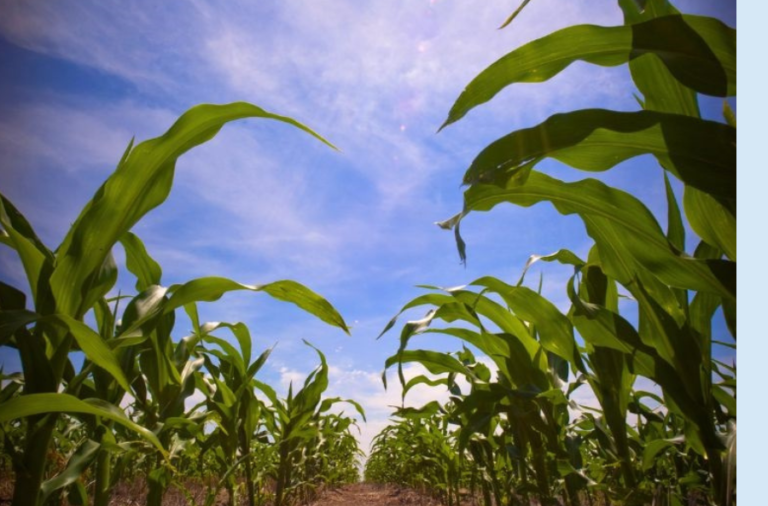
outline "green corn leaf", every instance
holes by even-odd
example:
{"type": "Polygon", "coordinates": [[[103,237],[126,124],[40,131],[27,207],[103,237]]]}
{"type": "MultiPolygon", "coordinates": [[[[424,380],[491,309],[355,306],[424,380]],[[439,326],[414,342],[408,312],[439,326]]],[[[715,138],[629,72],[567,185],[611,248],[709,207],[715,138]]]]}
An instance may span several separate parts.
{"type": "Polygon", "coordinates": [[[412,419],[429,418],[434,416],[442,411],[442,408],[437,401],[432,401],[419,408],[409,407],[401,407],[396,409],[392,415],[396,417],[412,419]]]}
{"type": "Polygon", "coordinates": [[[0,310],[4,311],[15,310],[26,310],[26,295],[20,290],[12,286],[0,281],[0,310]]]}
{"type": "Polygon", "coordinates": [[[408,391],[414,387],[421,384],[425,384],[432,387],[443,385],[448,386],[448,378],[444,378],[432,379],[424,375],[418,375],[408,380],[403,388],[402,393],[402,398],[404,399],[408,391]]]}
{"type": "Polygon", "coordinates": [[[735,298],[735,263],[713,260],[701,260],[681,255],[670,247],[667,239],[652,214],[639,200],[627,193],[608,186],[594,179],[588,179],[573,183],[566,183],[534,171],[525,186],[505,189],[492,185],[475,185],[465,192],[465,210],[487,211],[500,203],[507,202],[527,207],[543,201],[550,201],[561,214],[577,214],[584,220],[588,233],[596,242],[601,252],[601,257],[606,274],[625,285],[632,283],[638,272],[637,264],[670,286],[716,293],[728,299],[735,298]]]}
{"type": "Polygon", "coordinates": [[[222,277],[208,277],[194,280],[181,285],[175,285],[169,288],[170,299],[164,309],[165,314],[194,301],[215,301],[227,292],[240,290],[261,291],[265,292],[276,299],[292,303],[329,324],[341,328],[345,333],[349,334],[349,329],[341,316],[329,302],[308,288],[294,281],[284,280],[262,285],[245,285],[222,277]]]}
{"type": "Polygon", "coordinates": [[[328,388],[328,368],[325,356],[320,350],[312,345],[308,341],[304,340],[304,344],[314,349],[317,353],[321,361],[321,366],[308,376],[302,389],[295,395],[295,404],[299,413],[313,413],[320,402],[322,394],[328,388]]]}
{"type": "Polygon", "coordinates": [[[515,19],[531,0],[524,0],[521,4],[504,22],[498,29],[502,29],[508,26],[515,19]]]}
{"type": "Polygon", "coordinates": [[[84,294],[82,300],[82,307],[87,308],[91,308],[104,298],[114,286],[117,280],[118,270],[111,249],[104,258],[100,267],[84,279],[84,294]]]}
{"type": "MultiPolygon", "coordinates": [[[[7,238],[12,238],[11,231],[15,232],[19,237],[23,238],[46,259],[52,262],[54,259],[54,255],[42,242],[36,234],[32,227],[23,215],[5,196],[0,193],[0,217],[3,217],[0,221],[7,238]]],[[[8,245],[14,247],[15,241],[3,241],[8,245]]]]}
{"type": "Polygon", "coordinates": [[[0,405],[0,423],[36,415],[52,413],[80,413],[94,415],[111,420],[135,432],[152,444],[166,457],[167,453],[158,439],[152,432],[130,420],[122,410],[99,399],[91,399],[81,400],[69,394],[57,393],[42,393],[19,396],[0,405]]]}
{"type": "Polygon", "coordinates": [[[47,313],[49,303],[49,293],[47,288],[48,280],[53,270],[54,264],[53,254],[44,246],[22,214],[0,193],[0,224],[5,237],[3,242],[15,249],[23,265],[37,311],[47,313]]]}
{"type": "Polygon", "coordinates": [[[249,330],[245,324],[241,323],[230,324],[226,323],[218,323],[217,328],[228,328],[236,338],[240,346],[244,364],[250,364],[252,349],[252,342],[249,330]]]}
{"type": "Polygon", "coordinates": [[[7,310],[3,309],[0,313],[0,346],[4,345],[14,334],[18,330],[38,320],[40,316],[33,312],[22,309],[16,310],[7,310]]]}
{"type": "MultiPolygon", "coordinates": [[[[241,377],[246,375],[246,365],[236,348],[227,341],[223,339],[210,335],[206,335],[203,340],[209,343],[218,345],[225,353],[222,360],[226,360],[236,367],[241,377]]],[[[204,332],[211,332],[214,330],[211,329],[204,332]]],[[[203,327],[205,330],[205,325],[203,327]]]]}
{"type": "Polygon", "coordinates": [[[255,379],[252,380],[255,387],[262,391],[265,395],[270,401],[273,407],[280,405],[277,395],[275,391],[272,387],[267,384],[255,379]]]}
{"type": "Polygon", "coordinates": [[[145,290],[151,286],[161,284],[162,270],[159,264],[148,254],[142,241],[133,233],[127,232],[119,239],[126,252],[126,266],[128,270],[136,276],[136,290],[140,292],[145,290]]]}
{"type": "Polygon", "coordinates": [[[517,285],[521,286],[524,280],[525,275],[532,265],[538,261],[551,262],[557,262],[566,265],[572,265],[577,268],[579,268],[586,264],[576,254],[569,250],[565,249],[561,249],[556,252],[546,255],[531,255],[527,261],[517,285]]]}
{"type": "Polygon", "coordinates": [[[716,96],[729,96],[735,94],[736,80],[735,49],[735,31],[716,19],[696,16],[670,15],[627,26],[605,27],[586,25],[568,27],[527,44],[506,55],[483,71],[466,87],[453,106],[442,128],[460,119],[471,109],[490,100],[500,91],[510,84],[543,82],[553,77],[572,63],[579,60],[603,66],[617,66],[648,54],[657,55],[677,80],[700,93],[716,96]]]}
{"type": "Polygon", "coordinates": [[[684,437],[678,437],[676,438],[655,440],[653,441],[647,442],[643,451],[642,466],[643,471],[647,471],[653,468],[660,453],[666,449],[672,447],[679,445],[685,441],[684,437]]]}
{"type": "Polygon", "coordinates": [[[351,399],[342,399],[338,397],[333,397],[335,398],[324,399],[321,404],[319,410],[318,408],[318,413],[323,413],[329,410],[333,404],[341,402],[347,403],[352,405],[355,409],[362,417],[365,422],[366,420],[366,416],[364,410],[361,405],[357,402],[351,399]]]}
{"type": "MultiPolygon", "coordinates": [[[[630,71],[635,84],[644,97],[642,107],[647,110],[680,114],[693,117],[700,117],[696,92],[690,88],[682,84],[675,78],[661,59],[655,55],[645,55],[639,58],[632,59],[629,64],[630,71]]],[[[650,20],[655,18],[679,14],[679,11],[666,0],[651,0],[644,8],[640,8],[630,0],[620,0],[621,7],[624,13],[625,24],[635,24],[650,20]]],[[[713,47],[719,45],[710,43],[713,47]]]]}
{"type": "Polygon", "coordinates": [[[501,186],[512,187],[519,177],[516,168],[530,160],[526,168],[529,172],[535,162],[545,157],[551,157],[580,170],[593,171],[604,171],[627,159],[644,154],[654,154],[664,167],[685,183],[701,190],[724,202],[736,202],[736,132],[734,128],[721,123],[678,115],[650,111],[620,112],[598,109],[587,109],[552,116],[537,126],[516,131],[493,142],[476,157],[464,176],[464,183],[489,182],[501,186]]]}
{"type": "Polygon", "coordinates": [[[111,248],[122,237],[147,213],[165,201],[170,191],[177,159],[187,151],[213,138],[226,123],[243,118],[254,117],[278,120],[292,125],[327,143],[324,139],[303,125],[289,118],[270,113],[254,105],[240,102],[224,105],[199,105],[184,113],[163,136],[143,142],[128,150],[116,170],[102,186],[83,210],[58,250],[57,265],[51,277],[51,284],[59,313],[79,317],[88,309],[84,303],[88,288],[87,281],[100,267],[111,248]]]}
{"type": "Polygon", "coordinates": [[[668,177],[665,171],[664,175],[665,189],[667,204],[667,213],[668,217],[667,236],[671,244],[681,252],[685,251],[685,231],[679,206],[668,177]]]}
{"type": "Polygon", "coordinates": [[[42,484],[40,494],[40,503],[43,505],[52,493],[77,481],[94,460],[101,446],[100,444],[92,440],[88,439],[78,448],[69,460],[66,469],[53,478],[46,481],[42,484]]]}
{"type": "Polygon", "coordinates": [[[385,370],[397,363],[401,364],[415,362],[419,363],[425,367],[429,372],[433,374],[454,373],[461,374],[469,378],[474,378],[474,374],[458,360],[447,354],[426,350],[404,350],[386,359],[385,364],[385,370]]]}
{"type": "Polygon", "coordinates": [[[387,324],[377,337],[378,340],[395,325],[400,315],[407,310],[416,307],[429,304],[438,306],[444,303],[450,303],[454,301],[452,297],[448,295],[428,293],[417,297],[406,304],[387,324]]]}
{"type": "Polygon", "coordinates": [[[109,373],[127,393],[131,391],[130,385],[115,354],[106,343],[99,334],[94,331],[84,323],[65,315],[56,315],[47,318],[44,322],[59,323],[63,324],[74,337],[80,348],[89,360],[109,373]]]}
{"type": "Polygon", "coordinates": [[[683,204],[690,226],[698,236],[711,245],[721,249],[730,260],[735,262],[737,245],[736,236],[736,217],[713,197],[692,187],[686,187],[683,196],[683,204]]]}
{"type": "Polygon", "coordinates": [[[484,277],[473,281],[471,285],[485,287],[499,294],[509,306],[511,310],[523,320],[529,322],[535,326],[538,331],[541,344],[544,348],[569,362],[578,370],[583,370],[584,366],[574,338],[572,326],[566,317],[548,300],[534,291],[526,287],[509,285],[495,278],[489,277],[484,277]]]}
{"type": "Polygon", "coordinates": [[[273,350],[275,345],[274,345],[262,353],[248,368],[246,372],[246,379],[251,379],[256,375],[268,358],[273,350]]]}

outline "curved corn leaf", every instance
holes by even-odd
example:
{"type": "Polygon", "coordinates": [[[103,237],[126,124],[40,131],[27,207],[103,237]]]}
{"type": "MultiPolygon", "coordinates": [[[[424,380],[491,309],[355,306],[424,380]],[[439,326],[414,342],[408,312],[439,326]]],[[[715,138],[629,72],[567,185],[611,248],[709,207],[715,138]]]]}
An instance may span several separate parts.
{"type": "Polygon", "coordinates": [[[53,270],[54,264],[54,254],[44,246],[26,219],[13,205],[10,201],[0,194],[0,225],[2,225],[3,243],[15,249],[23,265],[36,308],[40,312],[46,312],[44,305],[45,300],[49,293],[47,288],[48,280],[53,270]]]}
{"type": "Polygon", "coordinates": [[[66,326],[85,355],[90,360],[96,365],[109,373],[127,393],[131,391],[130,385],[117,358],[114,353],[98,333],[93,330],[84,323],[68,316],[64,315],[54,315],[43,320],[44,323],[51,323],[55,324],[60,323],[66,326]]]}
{"type": "Polygon", "coordinates": [[[521,286],[527,272],[533,264],[539,261],[550,262],[557,262],[566,265],[572,265],[577,268],[582,267],[586,263],[571,251],[566,249],[561,249],[556,252],[546,255],[531,255],[527,261],[519,280],[516,286],[521,286]]]}
{"type": "Polygon", "coordinates": [[[145,290],[152,285],[161,285],[162,270],[159,264],[148,254],[142,241],[133,233],[127,232],[119,239],[125,250],[127,269],[137,277],[136,290],[140,292],[145,290]]]}
{"type": "Polygon", "coordinates": [[[470,285],[484,287],[500,295],[509,307],[519,318],[534,325],[539,335],[539,341],[544,348],[569,362],[578,370],[584,371],[584,366],[574,336],[572,326],[568,320],[549,300],[527,287],[509,285],[496,278],[490,277],[484,277],[473,281],[470,285]]]}
{"type": "Polygon", "coordinates": [[[429,293],[417,297],[406,304],[387,324],[377,337],[377,341],[379,339],[394,326],[397,320],[402,313],[409,309],[423,305],[429,304],[438,306],[445,303],[449,303],[454,301],[453,297],[446,295],[429,293]]]}
{"type": "Polygon", "coordinates": [[[219,328],[228,328],[236,338],[241,347],[242,359],[246,366],[250,364],[252,349],[252,340],[247,326],[243,323],[228,324],[230,323],[218,322],[214,324],[214,327],[207,330],[208,334],[219,328]]]}
{"type": "Polygon", "coordinates": [[[735,94],[736,82],[735,31],[718,20],[706,17],[670,15],[627,26],[603,27],[592,25],[579,25],[566,28],[526,44],[506,55],[479,74],[463,91],[452,108],[442,128],[460,119],[471,109],[490,100],[505,87],[515,83],[547,81],[572,63],[579,60],[603,66],[616,66],[648,54],[654,54],[661,60],[675,78],[685,85],[701,93],[716,96],[730,96],[735,94]]]}
{"type": "Polygon", "coordinates": [[[51,285],[59,313],[80,318],[88,308],[84,301],[89,287],[86,282],[99,268],[113,245],[147,213],[165,201],[171,189],[176,160],[188,150],[213,138],[226,123],[243,118],[256,117],[278,120],[295,126],[328,144],[324,139],[303,125],[289,118],[270,113],[252,104],[240,102],[224,105],[199,105],[185,112],[164,135],[144,142],[128,150],[115,171],[100,188],[83,210],[58,250],[57,265],[51,277],[51,285]]]}
{"type": "Polygon", "coordinates": [[[402,418],[413,419],[430,418],[438,413],[443,412],[442,406],[436,401],[431,401],[420,408],[408,407],[399,407],[393,412],[392,416],[402,418]]]}
{"type": "Polygon", "coordinates": [[[620,112],[598,109],[586,109],[553,116],[535,127],[518,130],[491,143],[475,158],[464,176],[464,184],[489,183],[509,187],[520,178],[516,168],[527,163],[525,170],[529,172],[538,160],[551,157],[578,169],[589,171],[605,171],[627,159],[644,154],[654,154],[665,168],[687,184],[728,203],[736,202],[736,129],[725,124],[678,115],[650,111],[620,112]]]}
{"type": "Polygon", "coordinates": [[[403,388],[402,393],[402,398],[404,399],[408,391],[416,386],[421,384],[425,384],[429,386],[434,387],[441,385],[448,386],[448,378],[444,378],[432,379],[424,375],[417,375],[407,381],[403,388]]]}
{"type": "Polygon", "coordinates": [[[454,373],[462,374],[469,378],[474,378],[472,371],[456,359],[445,353],[436,352],[427,350],[403,350],[385,360],[385,371],[395,363],[400,364],[414,362],[421,363],[431,374],[454,373]]]}
{"type": "Polygon", "coordinates": [[[338,397],[334,397],[323,400],[317,413],[323,413],[329,410],[333,404],[342,402],[351,404],[355,409],[362,417],[365,422],[366,420],[366,416],[364,410],[361,405],[357,402],[351,399],[342,399],[338,397]]]}
{"type": "Polygon", "coordinates": [[[284,280],[262,285],[245,285],[222,277],[207,277],[197,279],[181,285],[175,285],[169,288],[170,299],[163,310],[166,314],[191,302],[198,301],[215,301],[227,292],[240,290],[261,291],[265,292],[276,299],[292,303],[329,324],[340,328],[349,335],[349,329],[341,316],[328,301],[308,288],[294,281],[284,280]]]}
{"type": "Polygon", "coordinates": [[[166,457],[167,453],[158,439],[152,432],[129,419],[122,410],[99,399],[91,399],[81,400],[69,394],[57,393],[40,393],[20,396],[12,399],[0,405],[0,422],[4,422],[36,415],[51,413],[79,413],[95,415],[111,420],[137,433],[152,444],[166,457]]]}
{"type": "Polygon", "coordinates": [[[65,470],[53,478],[46,481],[42,484],[40,492],[40,503],[44,504],[48,498],[52,493],[77,481],[80,477],[90,465],[96,457],[101,446],[100,444],[92,440],[88,439],[77,449],[70,459],[65,470]]]}
{"type": "Polygon", "coordinates": [[[685,212],[691,227],[698,236],[711,245],[720,249],[731,260],[735,262],[737,245],[736,236],[736,217],[727,209],[711,196],[692,187],[686,187],[683,196],[683,204],[685,212]]]}
{"type": "Polygon", "coordinates": [[[631,284],[638,275],[638,265],[647,270],[648,278],[656,277],[670,286],[716,293],[728,299],[735,298],[735,263],[716,260],[701,260],[682,255],[673,249],[652,214],[638,199],[627,193],[608,186],[594,179],[588,179],[573,183],[566,183],[535,171],[524,186],[504,189],[493,185],[474,185],[465,192],[465,213],[471,211],[487,211],[500,203],[507,202],[526,207],[545,201],[550,201],[561,214],[578,214],[585,223],[588,233],[598,245],[606,274],[625,285],[631,284]]]}

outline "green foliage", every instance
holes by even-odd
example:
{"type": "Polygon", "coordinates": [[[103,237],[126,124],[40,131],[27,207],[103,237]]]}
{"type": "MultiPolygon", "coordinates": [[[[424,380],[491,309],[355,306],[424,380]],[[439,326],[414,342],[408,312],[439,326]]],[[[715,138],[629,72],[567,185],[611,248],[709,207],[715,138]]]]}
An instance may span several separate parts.
{"type": "MultiPolygon", "coordinates": [[[[160,505],[169,486],[183,487],[181,468],[200,478],[215,472],[230,492],[230,504],[236,504],[236,483],[243,476],[248,485],[248,504],[262,502],[264,477],[274,475],[277,464],[264,447],[282,447],[285,430],[278,432],[274,414],[284,405],[272,394],[270,406],[258,399],[254,390],[268,388],[254,378],[270,353],[270,349],[251,362],[252,339],[245,324],[200,324],[195,302],[217,300],[232,290],[262,292],[289,303],[348,333],[345,321],[328,301],[301,284],[288,280],[252,286],[219,277],[202,278],[168,287],[162,286],[162,268],[149,254],[140,239],[129,230],[150,211],[164,202],[170,192],[178,156],[214,137],[225,123],[251,117],[276,120],[295,126],[331,146],[327,141],[300,123],[244,102],[225,105],[201,105],[188,110],[163,136],[135,145],[131,142],[116,169],[87,204],[57,249],[46,248],[26,219],[9,200],[0,195],[0,242],[16,251],[25,270],[32,299],[30,308],[22,290],[0,283],[0,345],[19,351],[23,374],[4,385],[0,399],[0,433],[15,474],[14,506],[40,505],[58,501],[65,489],[73,501],[93,500],[96,506],[106,506],[117,481],[141,475],[148,481],[147,505],[160,505]],[[109,297],[119,273],[111,252],[119,241],[125,251],[127,270],[135,276],[137,295],[109,297]],[[183,308],[192,322],[194,333],[175,342],[173,336],[178,308],[183,308]],[[76,446],[66,447],[61,426],[88,433],[76,446]],[[69,461],[56,469],[48,460],[51,451],[63,452],[69,461]],[[188,409],[187,402],[198,389],[206,398],[204,405],[188,409]],[[212,332],[226,329],[232,332],[241,350],[212,332]],[[86,359],[77,371],[70,355],[80,351],[86,359]],[[214,452],[214,467],[206,470],[207,453],[214,452]],[[266,457],[253,473],[254,459],[266,457]],[[206,435],[207,423],[215,423],[215,430],[206,435]],[[271,440],[262,434],[272,427],[271,440]]],[[[315,412],[327,384],[327,367],[323,358],[323,369],[301,397],[300,410],[311,410],[311,416],[292,418],[291,452],[321,451],[307,437],[321,431],[326,440],[344,442],[337,451],[338,463],[326,462],[302,475],[305,483],[318,483],[318,475],[334,483],[355,478],[348,469],[357,454],[356,443],[347,430],[352,420],[324,413],[335,400],[325,400],[315,412]]]]}
{"type": "MultiPolygon", "coordinates": [[[[421,378],[413,382],[449,386],[452,400],[444,415],[456,427],[447,442],[480,477],[485,505],[527,503],[532,492],[544,503],[561,500],[574,505],[599,493],[613,504],[680,504],[697,495],[715,504],[731,504],[735,497],[735,368],[714,360],[712,320],[716,311],[722,309],[735,342],[736,204],[735,117],[725,103],[725,124],[700,119],[696,93],[723,97],[735,95],[735,31],[714,19],[681,15],[664,0],[650,0],[641,7],[629,0],[620,0],[626,24],[618,27],[572,26],[522,46],[481,72],[466,88],[452,108],[444,128],[513,83],[546,81],[577,60],[599,65],[628,64],[638,90],[642,93],[641,112],[619,112],[593,109],[556,114],[537,126],[515,131],[490,144],[472,162],[465,175],[464,210],[439,226],[455,231],[460,256],[465,260],[466,246],[459,233],[460,222],[471,211],[489,211],[502,202],[526,207],[549,201],[560,214],[579,216],[594,243],[586,261],[566,250],[528,260],[556,261],[574,267],[574,273],[565,288],[572,305],[565,315],[536,291],[523,286],[525,271],[516,287],[493,278],[481,278],[464,288],[419,296],[403,308],[431,306],[426,318],[404,325],[398,352],[386,361],[385,368],[415,360],[434,373],[450,373],[442,379],[421,378]],[[605,172],[627,158],[652,154],[663,170],[668,209],[666,232],[645,204],[634,196],[591,178],[569,184],[537,171],[536,164],[548,156],[581,171],[605,172]],[[471,345],[492,360],[496,378],[480,374],[472,356],[461,362],[446,353],[406,349],[412,335],[428,332],[446,334],[471,345]],[[576,407],[572,393],[588,384],[601,408],[576,407]],[[620,314],[619,292],[627,293],[638,324],[620,314]],[[702,240],[694,252],[686,254],[685,221],[702,240]],[[662,396],[633,389],[638,376],[659,385],[662,396]],[[682,211],[669,179],[676,178],[684,188],[682,211]],[[463,394],[454,381],[462,375],[471,388],[463,394]],[[569,408],[581,408],[577,418],[569,408]]],[[[376,447],[392,460],[403,454],[397,443],[383,436],[376,447]]],[[[382,475],[378,458],[369,472],[395,482],[403,476],[382,475]]],[[[423,450],[438,456],[438,445],[423,450]]]]}

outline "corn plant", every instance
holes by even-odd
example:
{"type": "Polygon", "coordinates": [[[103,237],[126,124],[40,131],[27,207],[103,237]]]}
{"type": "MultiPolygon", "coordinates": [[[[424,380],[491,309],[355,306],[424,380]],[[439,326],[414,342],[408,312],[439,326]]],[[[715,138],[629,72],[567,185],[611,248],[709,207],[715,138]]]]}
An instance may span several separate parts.
{"type": "Polygon", "coordinates": [[[189,309],[194,318],[193,324],[200,338],[207,343],[217,345],[219,349],[201,349],[207,370],[214,385],[207,393],[206,407],[209,413],[214,414],[216,427],[205,443],[216,447],[215,453],[223,473],[229,477],[226,483],[231,506],[236,505],[235,482],[235,475],[230,468],[243,464],[245,471],[244,477],[248,488],[247,498],[249,506],[254,506],[256,499],[252,469],[252,460],[251,449],[254,437],[263,423],[262,412],[266,409],[263,404],[256,396],[256,386],[253,380],[271,353],[271,348],[262,353],[257,359],[251,362],[251,339],[248,327],[241,323],[233,324],[220,323],[200,325],[194,308],[189,309]],[[218,329],[228,329],[240,343],[240,352],[227,341],[211,334],[218,329]],[[211,357],[218,357],[218,363],[214,363],[211,357]]]}
{"type": "Polygon", "coordinates": [[[514,83],[546,81],[575,61],[607,66],[628,64],[635,84],[642,95],[640,112],[625,112],[591,109],[557,114],[536,126],[515,131],[490,144],[473,160],[462,181],[467,185],[462,212],[439,225],[455,231],[460,257],[466,259],[466,246],[460,235],[460,221],[472,211],[487,211],[504,202],[527,207],[548,201],[563,215],[577,214],[594,244],[586,261],[567,250],[530,258],[572,265],[575,273],[565,288],[572,304],[566,315],[522,282],[514,286],[493,278],[482,278],[469,284],[480,292],[461,289],[421,296],[404,307],[434,306],[425,319],[404,326],[399,352],[387,360],[386,367],[416,361],[434,373],[464,374],[474,388],[463,402],[468,417],[461,431],[477,433],[484,422],[504,414],[504,429],[521,460],[518,486],[527,491],[527,473],[534,477],[540,498],[549,501],[562,477],[568,502],[577,503],[584,488],[604,491],[612,501],[645,502],[654,496],[675,504],[702,483],[711,502],[731,504],[735,489],[735,369],[713,359],[712,317],[721,307],[734,341],[736,336],[735,149],[735,118],[724,101],[724,123],[701,119],[696,94],[724,97],[736,95],[735,31],[716,19],[681,14],[665,0],[619,1],[626,24],[614,27],[583,25],[566,28],[516,49],[485,69],[467,86],[452,107],[443,129],[514,83]],[[644,154],[654,155],[663,170],[668,209],[666,233],[642,201],[592,178],[568,184],[534,169],[542,159],[552,158],[582,171],[605,172],[624,160],[644,154]],[[480,378],[459,361],[432,351],[405,349],[411,336],[420,332],[439,332],[460,338],[490,356],[499,370],[497,383],[480,378]],[[570,373],[580,376],[565,393],[585,383],[591,387],[602,409],[574,422],[568,419],[562,383],[570,373]],[[639,375],[660,385],[665,415],[660,419],[639,401],[631,388],[639,375]],[[637,326],[618,313],[620,289],[634,300],[639,314],[637,326]],[[692,254],[686,254],[684,218],[702,241],[692,254]],[[666,453],[670,481],[660,482],[652,459],[666,453]],[[426,329],[433,320],[462,321],[471,327],[426,329]],[[685,188],[682,211],[668,179],[677,178],[685,188]],[[603,470],[588,466],[586,455],[600,457],[603,470]],[[625,421],[632,409],[642,420],[632,428],[625,421]]]}
{"type": "MultiPolygon", "coordinates": [[[[274,414],[270,430],[278,450],[278,465],[275,477],[276,485],[274,506],[282,506],[288,503],[291,494],[297,494],[315,486],[311,480],[319,476],[315,473],[305,473],[321,446],[324,424],[323,417],[334,404],[341,402],[350,403],[365,420],[365,415],[361,406],[355,401],[336,398],[321,398],[328,385],[328,368],[325,356],[322,352],[305,341],[307,345],[315,349],[321,361],[320,366],[311,372],[306,379],[303,386],[294,395],[292,382],[285,400],[279,399],[272,388],[260,383],[256,384],[267,396],[271,402],[274,414]]],[[[349,447],[349,438],[345,446],[349,447]]]]}
{"type": "MultiPolygon", "coordinates": [[[[132,140],[115,170],[86,205],[61,244],[54,251],[43,244],[21,212],[6,198],[0,195],[0,242],[16,251],[29,281],[30,307],[23,290],[0,283],[0,345],[16,349],[21,359],[23,378],[20,394],[4,398],[0,408],[0,424],[24,419],[24,435],[20,450],[11,453],[15,473],[14,506],[44,504],[47,492],[42,487],[46,473],[46,460],[61,412],[94,423],[96,439],[77,455],[97,456],[97,504],[106,504],[112,478],[109,474],[115,424],[123,426],[156,448],[157,457],[152,466],[150,504],[160,504],[166,484],[165,473],[173,469],[169,446],[177,429],[190,424],[184,418],[184,401],[195,387],[195,370],[204,362],[191,345],[171,341],[176,311],[197,301],[213,301],[233,290],[264,292],[275,298],[292,303],[332,325],[348,331],[343,319],[326,300],[295,281],[281,281],[260,285],[247,285],[215,276],[166,287],[160,285],[161,271],[138,239],[130,233],[131,228],[151,210],[164,202],[170,192],[178,156],[214,137],[227,122],[250,117],[272,119],[290,124],[329,144],[324,139],[300,123],[244,102],[225,105],[200,105],[189,110],[162,136],[134,145],[132,140]],[[119,275],[111,251],[119,241],[125,247],[127,268],[136,276],[138,295],[131,297],[117,326],[117,309],[107,298],[119,275]],[[128,416],[118,403],[129,393],[141,409],[141,424],[128,416]],[[82,370],[76,371],[69,356],[79,350],[86,356],[82,370]],[[85,316],[93,311],[99,327],[95,330],[85,323],[85,316]]],[[[87,468],[83,459],[73,459],[58,484],[68,485],[87,468]]]]}

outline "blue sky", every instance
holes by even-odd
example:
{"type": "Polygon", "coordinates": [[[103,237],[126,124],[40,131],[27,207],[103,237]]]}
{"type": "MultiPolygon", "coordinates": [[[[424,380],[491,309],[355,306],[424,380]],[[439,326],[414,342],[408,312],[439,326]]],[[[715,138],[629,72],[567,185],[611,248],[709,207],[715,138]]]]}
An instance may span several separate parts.
{"type": "MultiPolygon", "coordinates": [[[[470,260],[462,267],[451,235],[433,224],[461,210],[461,177],[474,156],[487,144],[510,131],[539,123],[555,112],[591,107],[637,110],[627,67],[605,68],[576,64],[547,83],[513,86],[439,134],[435,133],[460,91],[482,69],[520,44],[577,22],[610,25],[622,23],[616,2],[536,0],[507,30],[495,30],[514,6],[508,2],[395,1],[129,2],[58,1],[0,1],[0,160],[0,189],[24,213],[50,248],[57,246],[83,206],[114,167],[131,137],[142,140],[162,134],[184,110],[198,103],[222,103],[243,100],[306,123],[340,148],[337,153],[297,130],[274,122],[249,120],[226,126],[215,140],[185,155],[178,163],[174,188],[166,204],[151,213],[134,229],[163,268],[165,285],[217,274],[251,285],[286,278],[302,282],[332,301],[352,328],[352,338],[262,294],[231,294],[217,303],[200,305],[203,320],[247,323],[254,337],[254,351],[279,343],[263,372],[262,379],[282,386],[304,377],[316,364],[314,352],[300,343],[307,339],[327,353],[332,372],[330,394],[357,398],[367,408],[371,422],[364,430],[364,442],[384,425],[391,405],[399,402],[398,388],[383,392],[379,376],[386,358],[396,350],[395,333],[374,341],[384,324],[409,300],[422,292],[415,285],[459,286],[486,274],[516,281],[528,257],[565,247],[585,256],[590,243],[578,218],[560,216],[545,204],[526,209],[501,206],[490,213],[471,215],[462,226],[470,260]]],[[[662,174],[651,158],[638,158],[599,177],[640,197],[659,217],[665,214],[662,174]]],[[[735,27],[735,2],[690,0],[675,3],[684,12],[717,16],[735,27]]],[[[543,268],[545,293],[565,309],[568,270],[549,265],[533,268],[532,281],[543,268]]],[[[10,251],[0,249],[0,279],[23,287],[23,272],[10,251]]],[[[546,162],[539,168],[566,180],[592,176],[546,162]]],[[[718,118],[721,101],[704,99],[704,113],[718,118]]],[[[448,350],[460,346],[424,337],[422,345],[448,350]]],[[[3,350],[0,360],[7,370],[16,367],[17,359],[3,350]]],[[[422,389],[410,401],[416,405],[438,394],[422,389]]],[[[133,279],[124,274],[117,287],[130,294],[133,279]]],[[[406,319],[422,317],[419,311],[406,314],[406,319]]]]}

